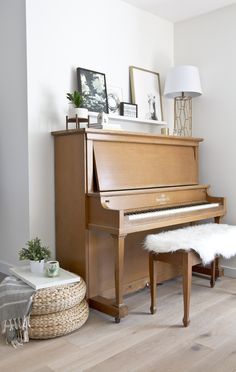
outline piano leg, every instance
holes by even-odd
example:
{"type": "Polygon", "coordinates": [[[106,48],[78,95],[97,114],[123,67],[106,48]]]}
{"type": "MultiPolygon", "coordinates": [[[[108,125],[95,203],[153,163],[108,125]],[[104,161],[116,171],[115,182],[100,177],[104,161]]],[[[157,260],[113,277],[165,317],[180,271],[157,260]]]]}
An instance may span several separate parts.
{"type": "Polygon", "coordinates": [[[125,317],[128,313],[128,308],[123,302],[123,281],[124,259],[124,255],[125,235],[117,235],[111,234],[114,243],[115,255],[115,265],[114,269],[115,273],[115,299],[108,299],[104,297],[100,296],[96,296],[89,299],[89,305],[93,308],[97,310],[105,313],[115,318],[115,322],[119,323],[121,318],[125,317]]]}
{"type": "Polygon", "coordinates": [[[123,281],[124,261],[124,246],[125,236],[118,236],[112,235],[112,236],[115,241],[115,290],[116,298],[115,303],[117,307],[119,307],[123,305],[123,281]]]}
{"type": "Polygon", "coordinates": [[[124,259],[124,251],[125,235],[117,235],[111,234],[114,243],[115,255],[115,265],[114,269],[115,279],[115,299],[108,299],[104,297],[100,296],[96,296],[89,299],[89,303],[90,307],[107,314],[115,318],[115,322],[119,323],[121,318],[125,317],[128,313],[128,308],[123,302],[123,281],[124,259]]]}
{"type": "Polygon", "coordinates": [[[214,217],[215,224],[216,223],[220,224],[222,220],[222,216],[218,216],[214,217]]]}
{"type": "Polygon", "coordinates": [[[116,316],[115,317],[115,323],[119,323],[121,318],[128,314],[128,310],[127,312],[127,307],[123,302],[123,283],[124,261],[124,257],[125,235],[112,235],[115,244],[115,307],[117,307],[118,312],[116,316]]]}

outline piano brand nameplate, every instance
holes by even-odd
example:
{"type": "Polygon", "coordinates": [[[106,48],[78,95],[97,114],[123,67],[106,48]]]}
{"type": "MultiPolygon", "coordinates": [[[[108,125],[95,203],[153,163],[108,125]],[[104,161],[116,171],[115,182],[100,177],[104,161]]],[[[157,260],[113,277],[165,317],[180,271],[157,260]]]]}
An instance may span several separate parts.
{"type": "Polygon", "coordinates": [[[94,141],[94,155],[99,191],[132,189],[183,185],[192,185],[198,183],[198,177],[197,162],[195,150],[195,146],[189,146],[179,145],[171,146],[167,144],[139,143],[117,142],[94,141]]]}
{"type": "Polygon", "coordinates": [[[164,194],[159,195],[161,196],[156,197],[156,201],[161,205],[161,204],[165,204],[171,199],[164,194]]]}

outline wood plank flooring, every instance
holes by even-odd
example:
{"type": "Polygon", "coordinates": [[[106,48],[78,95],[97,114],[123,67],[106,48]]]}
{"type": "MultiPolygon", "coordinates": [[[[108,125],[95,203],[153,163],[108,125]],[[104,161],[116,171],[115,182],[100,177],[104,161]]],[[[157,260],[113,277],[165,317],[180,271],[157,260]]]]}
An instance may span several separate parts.
{"type": "Polygon", "coordinates": [[[211,290],[208,280],[194,276],[192,289],[190,317],[191,321],[189,328],[182,328],[182,322],[183,312],[181,279],[172,280],[158,287],[158,312],[154,315],[150,315],[149,311],[150,303],[149,289],[147,288],[126,298],[126,302],[129,307],[129,316],[116,325],[110,317],[91,310],[88,322],[79,330],[70,335],[52,340],[33,341],[16,350],[0,341],[0,372],[54,372],[92,371],[99,372],[128,372],[132,371],[151,372],[236,372],[236,279],[225,278],[217,280],[215,288],[211,290]]]}
{"type": "Polygon", "coordinates": [[[6,275],[0,272],[0,282],[4,279],[6,275]]]}

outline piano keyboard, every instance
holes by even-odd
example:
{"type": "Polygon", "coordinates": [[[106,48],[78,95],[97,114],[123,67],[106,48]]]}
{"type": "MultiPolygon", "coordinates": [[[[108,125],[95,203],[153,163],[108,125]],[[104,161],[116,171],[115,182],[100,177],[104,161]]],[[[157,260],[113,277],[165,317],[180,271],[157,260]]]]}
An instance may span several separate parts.
{"type": "Polygon", "coordinates": [[[146,212],[139,212],[128,214],[127,213],[128,219],[128,220],[132,221],[141,219],[157,217],[169,216],[176,215],[180,213],[190,212],[195,211],[212,208],[219,207],[220,203],[203,203],[205,204],[180,207],[174,208],[162,209],[146,212]]]}

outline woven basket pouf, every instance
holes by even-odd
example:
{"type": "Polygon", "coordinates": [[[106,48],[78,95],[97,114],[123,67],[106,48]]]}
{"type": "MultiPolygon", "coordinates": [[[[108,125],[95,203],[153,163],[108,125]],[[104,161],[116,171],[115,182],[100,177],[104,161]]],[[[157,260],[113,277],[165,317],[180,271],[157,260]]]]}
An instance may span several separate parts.
{"type": "Polygon", "coordinates": [[[51,287],[39,290],[35,293],[32,306],[31,315],[41,315],[53,313],[69,309],[80,303],[84,299],[86,291],[86,284],[82,278],[80,278],[80,282],[55,287],[51,287]]]}
{"type": "Polygon", "coordinates": [[[80,328],[84,324],[88,318],[89,312],[89,308],[85,299],[82,302],[75,306],[69,309],[54,313],[50,314],[30,316],[30,320],[29,337],[32,339],[48,339],[57,337],[65,335],[80,328]]]}

